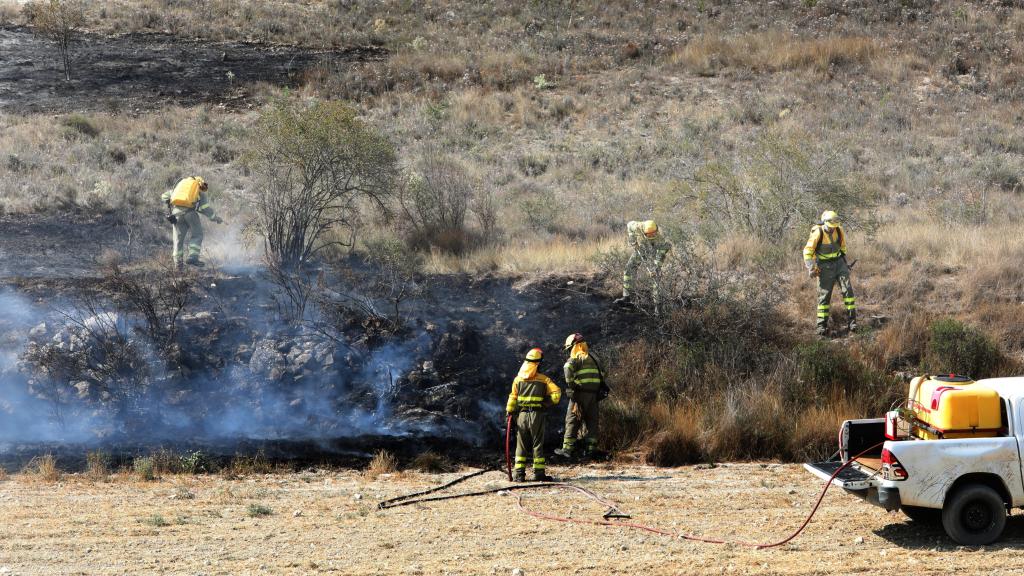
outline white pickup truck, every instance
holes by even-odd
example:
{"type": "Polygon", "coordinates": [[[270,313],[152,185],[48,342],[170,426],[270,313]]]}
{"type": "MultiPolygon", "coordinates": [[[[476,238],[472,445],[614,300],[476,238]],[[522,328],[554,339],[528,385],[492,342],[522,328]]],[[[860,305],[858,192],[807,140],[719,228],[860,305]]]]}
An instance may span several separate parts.
{"type": "Polygon", "coordinates": [[[840,429],[840,451],[830,461],[805,464],[805,468],[822,479],[830,479],[838,469],[862,452],[869,451],[837,474],[831,483],[889,511],[899,510],[916,522],[941,523],[950,538],[963,545],[984,545],[997,540],[1003,532],[1009,508],[1024,507],[1024,480],[1022,476],[1021,445],[1024,441],[1024,377],[983,379],[976,383],[997,391],[1000,398],[1002,426],[995,437],[922,440],[886,440],[886,423],[884,418],[845,421],[840,429]]]}

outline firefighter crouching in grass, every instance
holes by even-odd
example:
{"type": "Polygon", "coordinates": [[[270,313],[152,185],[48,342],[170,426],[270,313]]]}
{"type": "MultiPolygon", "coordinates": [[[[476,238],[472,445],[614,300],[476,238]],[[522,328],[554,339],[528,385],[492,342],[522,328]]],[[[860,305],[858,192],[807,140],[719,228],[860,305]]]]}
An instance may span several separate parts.
{"type": "Polygon", "coordinates": [[[583,437],[582,457],[589,458],[595,456],[598,440],[599,401],[607,397],[609,389],[604,380],[604,374],[597,360],[589,350],[582,334],[577,333],[567,336],[563,349],[570,354],[564,366],[565,392],[569,400],[565,422],[565,429],[562,447],[554,452],[560,456],[570,459],[576,455],[579,435],[583,437]]]}
{"type": "Polygon", "coordinates": [[[829,210],[821,214],[821,222],[813,226],[803,252],[804,261],[810,277],[818,279],[816,332],[818,336],[826,336],[830,310],[830,304],[833,288],[837,282],[840,287],[847,312],[848,331],[852,333],[856,328],[856,300],[850,279],[850,268],[846,260],[846,239],[836,212],[829,210]]]}
{"type": "MultiPolygon", "coordinates": [[[[617,305],[630,305],[635,277],[641,264],[645,265],[653,278],[659,274],[662,263],[673,245],[661,235],[658,226],[654,220],[646,221],[631,221],[627,223],[627,237],[629,245],[634,251],[627,262],[623,277],[623,291],[622,296],[613,302],[617,305]]],[[[656,305],[660,296],[657,279],[654,278],[653,295],[656,305]]]]}
{"type": "Polygon", "coordinates": [[[535,481],[553,481],[546,473],[546,462],[544,448],[546,410],[560,403],[561,391],[552,380],[538,371],[543,355],[538,347],[529,351],[512,385],[506,408],[507,413],[516,417],[517,432],[514,480],[518,482],[525,482],[525,471],[528,458],[528,451],[532,450],[532,464],[535,481]]]}
{"type": "Polygon", "coordinates": [[[199,260],[204,237],[202,223],[198,215],[202,214],[215,223],[223,223],[222,219],[214,213],[207,195],[208,185],[201,177],[191,176],[183,179],[172,189],[163,193],[161,200],[167,205],[167,220],[172,224],[173,260],[175,267],[181,268],[185,252],[186,239],[188,240],[187,257],[187,264],[198,267],[205,265],[199,260]]]}

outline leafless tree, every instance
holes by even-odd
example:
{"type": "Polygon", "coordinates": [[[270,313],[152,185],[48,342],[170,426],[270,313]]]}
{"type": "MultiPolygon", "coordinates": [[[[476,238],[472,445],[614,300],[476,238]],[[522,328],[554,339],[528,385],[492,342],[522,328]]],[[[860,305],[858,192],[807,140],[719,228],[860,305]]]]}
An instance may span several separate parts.
{"type": "Polygon", "coordinates": [[[24,13],[33,26],[36,33],[54,41],[58,46],[67,82],[71,80],[71,65],[70,48],[71,44],[85,23],[85,2],[81,0],[38,0],[25,4],[24,13]]]}

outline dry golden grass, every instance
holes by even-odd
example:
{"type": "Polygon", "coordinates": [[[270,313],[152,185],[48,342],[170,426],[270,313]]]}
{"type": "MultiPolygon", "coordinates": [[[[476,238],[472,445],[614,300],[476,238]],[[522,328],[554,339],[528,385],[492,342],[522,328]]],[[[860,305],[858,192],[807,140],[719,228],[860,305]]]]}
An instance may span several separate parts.
{"type": "Polygon", "coordinates": [[[739,67],[768,72],[802,69],[824,72],[835,66],[869,63],[883,54],[882,46],[876,38],[833,36],[821,38],[802,38],[788,32],[771,31],[744,34],[736,36],[725,36],[714,34],[703,35],[679,48],[670,56],[670,62],[700,75],[714,75],[722,68],[739,67]]]}
{"type": "Polygon", "coordinates": [[[379,450],[371,460],[364,472],[365,476],[369,479],[373,480],[385,474],[392,474],[396,472],[398,463],[394,455],[385,450],[379,450]]]}
{"type": "Polygon", "coordinates": [[[90,451],[86,457],[86,467],[85,476],[94,481],[105,481],[109,479],[110,472],[109,465],[109,455],[101,451],[90,451]]]}
{"type": "Polygon", "coordinates": [[[61,472],[57,466],[56,458],[51,454],[45,454],[34,458],[26,465],[22,472],[25,476],[41,482],[53,483],[59,481],[61,477],[61,472]]]}
{"type": "Polygon", "coordinates": [[[532,273],[570,273],[594,271],[599,268],[597,260],[600,254],[619,246],[623,241],[617,238],[606,238],[593,241],[573,241],[558,235],[545,242],[532,242],[524,244],[509,244],[483,248],[461,257],[434,251],[428,257],[424,266],[425,271],[432,273],[466,272],[470,273],[497,272],[509,274],[532,273]]]}
{"type": "Polygon", "coordinates": [[[5,481],[9,478],[9,476],[6,470],[3,466],[0,466],[0,482],[5,481]]]}

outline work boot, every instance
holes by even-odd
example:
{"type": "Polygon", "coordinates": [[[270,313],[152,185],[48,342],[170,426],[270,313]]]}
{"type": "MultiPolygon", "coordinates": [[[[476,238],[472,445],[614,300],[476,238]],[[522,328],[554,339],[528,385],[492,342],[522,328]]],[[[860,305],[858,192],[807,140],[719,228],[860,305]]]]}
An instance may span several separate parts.
{"type": "Polygon", "coordinates": [[[850,312],[848,319],[848,332],[852,333],[856,331],[857,327],[856,316],[854,312],[850,312]]]}
{"type": "Polygon", "coordinates": [[[617,306],[626,307],[630,306],[632,304],[630,296],[623,296],[618,298],[613,301],[613,305],[617,306]]]}
{"type": "Polygon", "coordinates": [[[513,478],[513,482],[526,482],[526,475],[525,470],[519,469],[514,471],[513,478]]]}
{"type": "Polygon", "coordinates": [[[534,481],[539,482],[555,482],[556,480],[551,476],[547,475],[545,471],[541,470],[534,470],[534,481]]]}
{"type": "Polygon", "coordinates": [[[575,456],[572,451],[564,448],[559,448],[554,450],[554,454],[562,457],[567,459],[571,459],[575,456]]]}
{"type": "Polygon", "coordinates": [[[198,256],[190,256],[187,261],[188,265],[200,268],[205,267],[205,264],[200,260],[198,256]]]}

